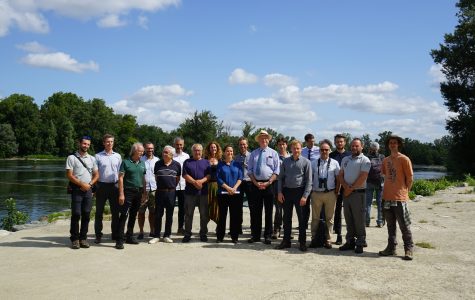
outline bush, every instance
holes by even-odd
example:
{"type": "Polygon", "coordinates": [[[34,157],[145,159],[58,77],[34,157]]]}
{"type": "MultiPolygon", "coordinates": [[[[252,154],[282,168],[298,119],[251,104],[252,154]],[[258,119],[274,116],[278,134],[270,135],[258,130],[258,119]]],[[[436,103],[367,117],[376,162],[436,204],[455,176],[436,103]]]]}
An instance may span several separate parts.
{"type": "Polygon", "coordinates": [[[414,200],[416,197],[416,193],[415,192],[411,190],[409,193],[409,196],[410,200],[414,200]]]}
{"type": "Polygon", "coordinates": [[[435,192],[435,185],[433,182],[426,180],[415,180],[411,189],[416,195],[429,196],[433,195],[435,192]]]}
{"type": "Polygon", "coordinates": [[[470,175],[471,174],[466,174],[465,177],[465,182],[467,182],[469,186],[475,186],[475,178],[470,175]]]}
{"type": "Polygon", "coordinates": [[[4,217],[1,221],[1,227],[6,230],[11,231],[13,230],[13,226],[18,225],[24,224],[29,220],[29,216],[27,214],[20,211],[16,210],[16,202],[13,198],[9,198],[4,201],[5,202],[5,206],[7,209],[7,216],[4,217]]]}
{"type": "Polygon", "coordinates": [[[445,177],[434,181],[433,180],[435,190],[443,190],[453,185],[451,182],[449,182],[445,177]]]}

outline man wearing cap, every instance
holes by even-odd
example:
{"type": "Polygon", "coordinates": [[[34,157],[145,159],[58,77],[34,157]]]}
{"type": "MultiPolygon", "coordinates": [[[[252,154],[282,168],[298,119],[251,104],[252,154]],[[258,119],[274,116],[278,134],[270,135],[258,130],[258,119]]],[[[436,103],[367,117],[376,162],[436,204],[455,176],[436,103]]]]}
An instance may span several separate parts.
{"type": "Polygon", "coordinates": [[[383,160],[382,171],[385,177],[383,192],[383,213],[388,229],[388,242],[387,246],[384,250],[379,252],[379,255],[384,256],[396,255],[396,248],[397,244],[396,235],[396,221],[398,222],[404,244],[405,255],[402,259],[409,260],[413,260],[413,244],[412,233],[410,227],[411,222],[407,204],[409,198],[408,194],[412,186],[413,180],[413,175],[412,164],[409,158],[401,153],[400,150],[403,146],[403,142],[402,138],[396,135],[390,135],[386,142],[386,148],[390,150],[391,154],[383,160]]]}
{"type": "Polygon", "coordinates": [[[346,243],[338,249],[341,251],[353,250],[358,254],[363,253],[363,248],[366,244],[365,215],[365,197],[366,181],[371,164],[368,158],[362,154],[363,146],[361,139],[355,137],[351,143],[351,151],[352,155],[347,157],[343,158],[339,176],[339,181],[344,189],[343,199],[344,215],[347,227],[346,243]]]}
{"type": "Polygon", "coordinates": [[[88,225],[90,220],[90,212],[92,208],[92,187],[98,178],[97,164],[95,158],[88,154],[88,150],[91,142],[91,138],[84,136],[79,141],[79,150],[73,154],[68,156],[66,163],[66,177],[69,179],[72,190],[71,195],[71,210],[70,239],[72,243],[72,249],[89,248],[87,240],[88,225]],[[81,220],[81,226],[78,225],[81,220]]]}
{"type": "Polygon", "coordinates": [[[265,217],[264,244],[271,244],[272,226],[272,219],[274,192],[272,184],[277,178],[280,169],[279,156],[277,152],[267,146],[273,137],[267,131],[262,130],[256,135],[255,139],[259,144],[259,148],[251,152],[249,160],[248,171],[249,176],[252,182],[249,205],[251,216],[251,233],[252,237],[247,241],[250,243],[261,241],[262,223],[262,209],[265,208],[265,217]]]}
{"type": "Polygon", "coordinates": [[[371,142],[367,157],[371,160],[371,167],[368,176],[367,180],[366,197],[366,226],[369,227],[371,218],[371,211],[374,193],[376,197],[377,209],[377,218],[376,223],[379,228],[383,226],[382,209],[381,202],[383,179],[381,172],[382,165],[384,158],[385,158],[383,154],[378,153],[379,149],[379,144],[376,142],[371,142]]]}

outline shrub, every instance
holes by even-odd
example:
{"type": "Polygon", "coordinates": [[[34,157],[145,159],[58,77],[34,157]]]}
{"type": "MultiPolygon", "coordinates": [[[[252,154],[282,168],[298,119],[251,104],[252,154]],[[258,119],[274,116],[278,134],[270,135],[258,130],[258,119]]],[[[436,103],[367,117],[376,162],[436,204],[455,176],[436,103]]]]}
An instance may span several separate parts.
{"type": "Polygon", "coordinates": [[[7,209],[7,216],[4,217],[1,221],[1,227],[6,230],[11,231],[13,230],[13,226],[18,225],[24,224],[29,220],[29,216],[26,213],[16,210],[16,202],[13,198],[9,198],[4,201],[5,202],[5,206],[7,209]]]}
{"type": "Polygon", "coordinates": [[[426,180],[415,180],[411,189],[416,195],[429,196],[433,195],[435,192],[435,185],[433,182],[426,180]]]}
{"type": "Polygon", "coordinates": [[[415,192],[411,190],[409,193],[409,196],[410,200],[414,200],[416,197],[416,193],[415,192]]]}
{"type": "Polygon", "coordinates": [[[469,186],[475,186],[475,178],[470,175],[471,174],[466,174],[465,177],[465,182],[467,182],[469,186]]]}

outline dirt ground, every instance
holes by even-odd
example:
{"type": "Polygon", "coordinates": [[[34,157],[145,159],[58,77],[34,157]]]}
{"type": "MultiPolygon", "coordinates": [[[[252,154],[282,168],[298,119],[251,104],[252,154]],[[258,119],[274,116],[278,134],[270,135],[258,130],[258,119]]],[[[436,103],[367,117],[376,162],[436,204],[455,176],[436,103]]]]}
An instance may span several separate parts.
{"type": "MultiPolygon", "coordinates": [[[[0,299],[22,299],[34,297],[38,299],[117,298],[144,297],[166,299],[271,299],[374,298],[475,299],[475,257],[473,253],[475,242],[470,237],[475,227],[475,193],[466,193],[474,188],[453,188],[409,204],[413,222],[412,229],[415,243],[426,243],[436,248],[432,249],[415,246],[414,261],[404,261],[400,257],[379,257],[377,252],[386,246],[387,228],[376,228],[373,219],[371,227],[366,229],[368,246],[363,254],[357,255],[351,251],[340,252],[335,246],[331,249],[310,249],[305,253],[300,252],[295,241],[292,248],[284,251],[272,249],[280,240],[270,246],[260,243],[249,245],[246,241],[249,236],[249,210],[244,208],[244,233],[239,244],[233,245],[229,239],[217,245],[214,234],[210,234],[209,243],[203,243],[194,237],[190,244],[182,244],[180,236],[171,236],[176,243],[170,244],[160,243],[152,245],[147,244],[148,237],[138,245],[126,245],[123,251],[116,250],[109,234],[105,235],[104,244],[93,245],[93,221],[90,225],[91,249],[70,250],[69,233],[69,221],[60,221],[46,226],[24,230],[0,237],[0,299]]],[[[398,231],[399,255],[403,255],[402,242],[398,231]]],[[[199,218],[196,210],[194,232],[199,228],[199,218]]],[[[209,231],[214,232],[216,226],[211,221],[209,231]]],[[[106,234],[111,223],[105,222],[106,234]]],[[[173,229],[177,230],[175,218],[173,229]]],[[[294,217],[294,228],[297,223],[294,217]]]]}

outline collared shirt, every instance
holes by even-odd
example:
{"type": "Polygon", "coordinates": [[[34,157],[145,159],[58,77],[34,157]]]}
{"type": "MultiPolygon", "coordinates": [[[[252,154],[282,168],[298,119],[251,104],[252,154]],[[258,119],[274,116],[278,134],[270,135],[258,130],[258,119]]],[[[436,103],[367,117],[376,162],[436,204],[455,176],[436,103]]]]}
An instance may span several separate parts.
{"type": "Polygon", "coordinates": [[[103,150],[95,155],[97,161],[99,176],[99,182],[111,183],[115,183],[118,181],[119,171],[122,161],[120,154],[113,151],[110,155],[103,150]]]}
{"type": "MultiPolygon", "coordinates": [[[[232,188],[236,184],[238,180],[242,180],[243,174],[242,169],[240,163],[235,161],[231,161],[229,165],[226,162],[222,161],[219,162],[217,168],[217,177],[218,189],[218,193],[222,193],[226,189],[222,188],[223,182],[227,185],[232,188]]],[[[238,189],[239,191],[239,186],[238,189]]]]}
{"type": "Polygon", "coordinates": [[[339,164],[341,168],[341,163],[344,157],[349,156],[351,156],[351,152],[345,150],[345,151],[341,153],[337,150],[334,151],[329,154],[329,156],[330,158],[335,159],[339,164]]]}
{"type": "MultiPolygon", "coordinates": [[[[371,165],[370,159],[361,153],[361,154],[355,157],[351,156],[344,157],[342,161],[341,168],[344,172],[344,180],[347,184],[352,185],[356,181],[362,171],[368,173],[370,169],[371,165]]],[[[366,189],[366,179],[362,185],[362,186],[352,187],[355,189],[366,189]]]]}
{"type": "Polygon", "coordinates": [[[150,159],[145,155],[141,157],[141,161],[143,161],[145,165],[146,171],[145,177],[146,183],[146,187],[147,191],[154,191],[157,189],[157,185],[154,173],[155,164],[160,160],[158,157],[154,156],[150,159]]]}
{"type": "Polygon", "coordinates": [[[154,173],[157,179],[157,190],[164,189],[175,189],[177,185],[177,177],[181,177],[181,167],[178,161],[172,160],[168,167],[162,159],[155,164],[154,169],[154,173]]]}
{"type": "Polygon", "coordinates": [[[319,147],[314,145],[310,150],[308,147],[304,147],[302,150],[301,155],[302,156],[312,161],[313,161],[317,160],[320,156],[320,151],[319,147]]]}
{"type": "Polygon", "coordinates": [[[245,154],[242,154],[240,153],[235,156],[234,161],[240,164],[243,172],[243,181],[249,181],[251,180],[248,174],[248,164],[251,153],[248,151],[247,150],[245,154]]]}
{"type": "Polygon", "coordinates": [[[284,159],[281,168],[279,176],[278,185],[278,192],[282,192],[283,187],[290,188],[294,188],[305,187],[304,192],[302,197],[307,198],[311,192],[312,186],[312,173],[311,162],[306,158],[302,156],[295,160],[293,156],[291,156],[284,159]]]}
{"type": "MultiPolygon", "coordinates": [[[[193,179],[197,180],[202,179],[207,176],[210,172],[210,165],[208,160],[204,159],[195,160],[194,158],[190,158],[185,161],[183,165],[182,172],[183,176],[188,175],[192,177],[193,179]]],[[[202,184],[202,189],[198,190],[191,184],[187,184],[185,188],[185,194],[192,195],[207,195],[207,183],[202,184]]]]}
{"type": "Polygon", "coordinates": [[[325,187],[319,188],[319,178],[326,178],[327,182],[327,190],[331,190],[336,188],[336,178],[340,171],[340,167],[338,163],[335,159],[329,158],[326,160],[320,159],[312,162],[313,177],[312,175],[313,181],[312,190],[317,191],[325,191],[325,187]],[[320,166],[318,166],[318,162],[320,162],[320,166]]]}
{"type": "Polygon", "coordinates": [[[92,172],[97,171],[98,167],[97,166],[96,159],[87,153],[81,157],[77,151],[75,154],[70,155],[67,157],[65,170],[72,170],[72,175],[82,182],[90,183],[92,179],[92,172]],[[85,165],[87,168],[80,162],[77,156],[80,156],[85,165]]]}
{"type": "Polygon", "coordinates": [[[273,174],[279,175],[280,167],[279,156],[277,152],[269,147],[263,148],[265,149],[259,148],[252,151],[249,159],[248,168],[248,174],[254,176],[256,180],[269,180],[273,174]],[[263,156],[261,160],[260,173],[259,175],[255,174],[258,160],[261,153],[263,151],[263,156]]]}
{"type": "Polygon", "coordinates": [[[124,188],[143,188],[143,180],[145,173],[146,175],[146,170],[145,165],[143,161],[139,160],[135,162],[129,158],[123,161],[120,167],[119,172],[122,174],[124,174],[123,185],[124,188]]]}
{"type": "MultiPolygon", "coordinates": [[[[178,161],[176,162],[180,163],[181,168],[183,169],[183,162],[191,157],[187,154],[188,153],[182,152],[179,154],[175,153],[173,156],[173,160],[178,161]]],[[[180,180],[176,187],[176,190],[185,190],[186,184],[185,178],[181,177],[180,176],[180,180]]]]}

